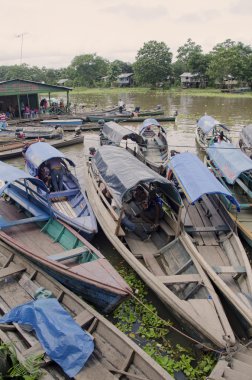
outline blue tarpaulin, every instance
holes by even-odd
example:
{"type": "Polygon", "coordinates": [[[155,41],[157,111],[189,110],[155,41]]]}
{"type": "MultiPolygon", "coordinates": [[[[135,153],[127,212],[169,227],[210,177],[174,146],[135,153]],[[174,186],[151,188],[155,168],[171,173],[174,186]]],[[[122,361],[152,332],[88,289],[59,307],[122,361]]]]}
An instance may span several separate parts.
{"type": "Polygon", "coordinates": [[[93,337],[88,333],[82,330],[78,324],[73,319],[63,308],[55,298],[40,299],[18,306],[14,308],[0,319],[0,323],[6,323],[15,322],[19,324],[24,324],[32,326],[43,348],[49,357],[57,363],[64,371],[68,376],[73,377],[81,370],[92,353],[94,349],[93,337]]]}
{"type": "Polygon", "coordinates": [[[247,171],[252,170],[252,160],[245,154],[241,150],[236,148],[233,144],[224,142],[223,141],[220,143],[216,143],[212,145],[207,149],[207,153],[210,159],[219,170],[229,185],[230,184],[234,184],[236,180],[240,175],[242,173],[247,171]]]}
{"type": "Polygon", "coordinates": [[[228,128],[212,117],[208,115],[205,115],[199,119],[197,123],[197,127],[199,127],[203,132],[203,133],[207,135],[214,127],[223,128],[227,130],[229,130],[228,128]]]}
{"type": "Polygon", "coordinates": [[[221,194],[227,197],[227,199],[233,203],[237,207],[238,211],[240,207],[237,201],[231,194],[214,176],[196,155],[188,152],[178,154],[171,159],[169,163],[169,167],[173,172],[180,184],[186,196],[190,203],[195,203],[202,195],[207,194],[221,194]]]}

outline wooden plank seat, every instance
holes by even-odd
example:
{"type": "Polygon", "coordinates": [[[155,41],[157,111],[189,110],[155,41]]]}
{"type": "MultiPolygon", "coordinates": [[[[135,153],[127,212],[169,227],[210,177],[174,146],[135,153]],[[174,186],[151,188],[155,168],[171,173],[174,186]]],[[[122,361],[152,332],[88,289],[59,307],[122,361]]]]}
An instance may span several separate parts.
{"type": "Polygon", "coordinates": [[[11,265],[10,267],[2,268],[0,270],[0,279],[3,279],[9,276],[17,274],[22,272],[26,269],[18,265],[11,265]]]}
{"type": "Polygon", "coordinates": [[[60,262],[61,261],[68,260],[80,256],[84,253],[86,252],[90,252],[88,248],[84,246],[80,247],[78,247],[71,250],[67,250],[60,253],[55,254],[48,256],[48,258],[54,261],[60,262]]]}
{"type": "Polygon", "coordinates": [[[58,211],[64,214],[69,216],[69,217],[73,218],[77,217],[77,216],[74,209],[72,207],[70,203],[66,200],[58,202],[55,202],[53,205],[58,211]]]}
{"type": "Polygon", "coordinates": [[[229,274],[246,273],[246,270],[244,266],[213,266],[212,268],[216,273],[229,274]]]}
{"type": "Polygon", "coordinates": [[[155,135],[154,140],[159,147],[164,147],[164,145],[161,139],[157,136],[156,137],[155,135]]]}
{"type": "Polygon", "coordinates": [[[11,227],[25,224],[38,222],[42,221],[46,221],[50,218],[48,214],[42,214],[36,216],[22,219],[14,220],[8,220],[2,217],[0,217],[0,230],[2,229],[11,227]]]}
{"type": "Polygon", "coordinates": [[[174,231],[169,225],[169,224],[164,221],[165,220],[160,220],[159,225],[162,230],[169,236],[175,236],[175,232],[174,231]]]}
{"type": "Polygon", "coordinates": [[[218,226],[199,226],[201,227],[185,226],[185,228],[186,232],[190,233],[203,232],[211,232],[226,231],[230,231],[230,228],[226,225],[220,225],[218,226]]]}
{"type": "Polygon", "coordinates": [[[178,275],[162,276],[158,276],[158,279],[163,283],[166,285],[178,284],[183,283],[187,283],[196,282],[196,283],[201,281],[201,279],[200,275],[196,274],[181,274],[183,275],[178,275]]]}

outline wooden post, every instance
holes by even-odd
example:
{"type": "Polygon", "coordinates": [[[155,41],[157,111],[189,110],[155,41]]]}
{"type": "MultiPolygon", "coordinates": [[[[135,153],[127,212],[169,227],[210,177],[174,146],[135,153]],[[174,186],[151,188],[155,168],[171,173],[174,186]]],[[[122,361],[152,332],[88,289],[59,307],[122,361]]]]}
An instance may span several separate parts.
{"type": "Polygon", "coordinates": [[[119,233],[119,229],[120,231],[122,217],[124,212],[124,208],[122,207],[120,211],[120,214],[118,219],[116,228],[115,233],[116,237],[119,233]]]}
{"type": "Polygon", "coordinates": [[[20,95],[17,95],[18,109],[19,114],[19,118],[21,119],[21,115],[20,100],[20,95]]]}
{"type": "Polygon", "coordinates": [[[70,109],[69,102],[69,91],[67,91],[67,103],[66,110],[67,108],[67,113],[69,113],[69,107],[70,109]]]}
{"type": "Polygon", "coordinates": [[[178,219],[175,233],[175,237],[178,237],[180,233],[181,229],[180,224],[181,222],[182,208],[183,207],[185,206],[180,206],[179,209],[178,215],[178,219]]]}

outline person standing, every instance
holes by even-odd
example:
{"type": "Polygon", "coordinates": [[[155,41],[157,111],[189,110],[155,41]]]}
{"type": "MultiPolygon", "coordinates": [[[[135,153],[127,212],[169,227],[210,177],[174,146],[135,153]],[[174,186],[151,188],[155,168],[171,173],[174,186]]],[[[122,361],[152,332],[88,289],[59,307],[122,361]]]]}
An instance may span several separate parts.
{"type": "Polygon", "coordinates": [[[1,114],[0,112],[0,130],[6,129],[7,126],[6,115],[3,111],[1,114]]]}

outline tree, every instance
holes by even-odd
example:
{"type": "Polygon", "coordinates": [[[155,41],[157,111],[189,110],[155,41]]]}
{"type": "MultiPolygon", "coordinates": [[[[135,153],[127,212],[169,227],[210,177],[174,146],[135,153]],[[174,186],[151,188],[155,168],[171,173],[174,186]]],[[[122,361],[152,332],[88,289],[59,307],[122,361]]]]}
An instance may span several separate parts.
{"type": "Polygon", "coordinates": [[[241,81],[248,81],[249,77],[251,74],[251,59],[252,51],[251,47],[240,42],[235,42],[229,39],[228,39],[222,43],[217,44],[210,53],[210,61],[208,70],[208,74],[211,79],[222,83],[224,79],[229,76],[241,81]]]}
{"type": "Polygon", "coordinates": [[[106,76],[108,68],[109,62],[101,57],[94,54],[86,54],[80,55],[75,57],[72,61],[71,66],[75,71],[75,76],[74,80],[77,81],[80,85],[89,86],[87,87],[93,86],[99,81],[100,81],[103,76],[106,76]]]}
{"type": "Polygon", "coordinates": [[[202,51],[202,47],[194,42],[189,38],[186,42],[185,44],[178,48],[177,53],[177,65],[179,65],[184,68],[183,72],[187,71],[193,73],[199,73],[203,75],[206,71],[208,66],[208,55],[204,55],[202,51]]]}
{"type": "Polygon", "coordinates": [[[167,78],[172,72],[171,66],[172,54],[167,46],[164,42],[151,41],[144,43],[144,46],[139,50],[137,54],[136,61],[133,65],[135,75],[135,79],[137,83],[142,84],[150,84],[154,86],[159,82],[163,82],[167,80],[167,78]]]}
{"type": "Polygon", "coordinates": [[[129,63],[124,62],[119,60],[115,60],[109,64],[108,71],[107,73],[109,81],[113,81],[117,79],[118,75],[122,74],[123,73],[131,73],[133,70],[132,65],[129,63]]]}

